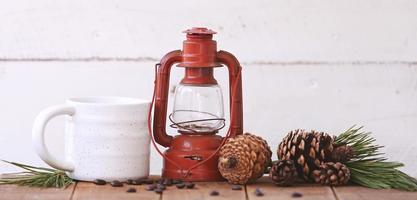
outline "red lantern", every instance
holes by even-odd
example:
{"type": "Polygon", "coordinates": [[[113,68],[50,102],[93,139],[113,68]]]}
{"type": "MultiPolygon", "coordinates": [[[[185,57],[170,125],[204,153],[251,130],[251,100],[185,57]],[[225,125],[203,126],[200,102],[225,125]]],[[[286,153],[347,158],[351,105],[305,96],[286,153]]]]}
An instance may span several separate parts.
{"type": "Polygon", "coordinates": [[[163,146],[168,148],[163,154],[164,160],[162,176],[166,178],[194,181],[217,181],[222,179],[217,167],[218,157],[217,152],[225,138],[215,134],[226,125],[223,110],[223,97],[221,89],[213,75],[214,67],[227,66],[229,74],[230,100],[230,115],[231,121],[226,137],[242,134],[243,128],[242,87],[240,75],[241,67],[237,59],[231,54],[225,51],[217,51],[216,41],[212,40],[214,31],[204,28],[193,28],[185,31],[187,38],[183,43],[183,50],[175,50],[165,55],[157,66],[156,84],[154,94],[154,110],[153,133],[156,142],[163,146]],[[172,123],[171,127],[177,128],[180,134],[174,137],[166,134],[168,92],[171,67],[176,63],[185,69],[185,74],[179,85],[176,87],[173,112],[168,116],[172,123]]]}

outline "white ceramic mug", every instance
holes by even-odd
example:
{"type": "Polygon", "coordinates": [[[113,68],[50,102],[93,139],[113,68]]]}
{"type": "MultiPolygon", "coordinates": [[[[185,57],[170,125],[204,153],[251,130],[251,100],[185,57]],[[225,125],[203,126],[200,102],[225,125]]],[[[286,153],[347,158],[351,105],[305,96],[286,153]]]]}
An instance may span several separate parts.
{"type": "Polygon", "coordinates": [[[42,111],[36,118],[34,123],[32,137],[35,148],[39,156],[48,164],[52,167],[66,171],[70,177],[77,180],[90,181],[97,179],[103,179],[107,181],[117,180],[124,181],[128,179],[143,178],[149,175],[150,138],[148,133],[147,122],[147,117],[150,106],[150,101],[144,100],[121,97],[87,97],[85,98],[76,98],[68,99],[65,104],[50,107],[42,111]],[[44,135],[45,127],[50,119],[59,115],[67,115],[66,121],[65,138],[65,158],[56,158],[51,155],[45,145],[45,140],[44,135]]]}

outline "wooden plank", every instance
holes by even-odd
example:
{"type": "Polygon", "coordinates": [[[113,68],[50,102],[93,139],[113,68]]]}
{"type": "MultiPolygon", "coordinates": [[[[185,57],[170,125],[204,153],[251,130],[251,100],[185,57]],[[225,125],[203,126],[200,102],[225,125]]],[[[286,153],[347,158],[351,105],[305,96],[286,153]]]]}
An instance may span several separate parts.
{"type": "Polygon", "coordinates": [[[71,194],[72,196],[75,186],[75,184],[71,185],[65,189],[51,188],[37,188],[21,186],[13,185],[0,185],[0,200],[30,200],[34,199],[45,200],[54,200],[58,199],[63,200],[67,200],[71,199],[71,194]]]}
{"type": "Polygon", "coordinates": [[[410,192],[391,189],[375,189],[367,188],[359,186],[341,186],[339,187],[333,187],[333,191],[334,190],[336,195],[339,200],[385,200],[383,199],[390,200],[394,199],[397,200],[406,200],[417,199],[417,192],[410,192]]]}
{"type": "Polygon", "coordinates": [[[241,190],[231,190],[232,185],[225,182],[196,182],[195,189],[178,189],[174,186],[172,187],[168,187],[164,192],[162,196],[163,200],[175,199],[184,200],[202,200],[211,199],[238,200],[242,200],[246,199],[245,189],[243,186],[241,190]],[[212,196],[209,194],[213,191],[219,191],[219,196],[212,196]]]}
{"type": "Polygon", "coordinates": [[[180,48],[184,35],[180,32],[197,24],[207,26],[220,33],[214,37],[221,47],[234,53],[244,62],[305,61],[383,61],[389,60],[398,61],[416,61],[417,38],[415,29],[417,22],[417,5],[414,0],[392,1],[388,0],[356,1],[342,1],[337,3],[333,0],[322,0],[320,4],[313,1],[298,2],[281,0],[249,1],[234,0],[224,1],[220,0],[208,1],[188,1],[186,6],[175,1],[156,0],[143,2],[136,0],[116,1],[88,0],[81,4],[77,1],[42,0],[38,1],[10,1],[0,6],[0,58],[45,58],[54,57],[63,58],[114,57],[143,58],[150,57],[158,59],[166,51],[180,48]],[[252,42],[246,42],[249,37],[252,42]],[[211,14],[214,9],[216,14],[211,14]]]}
{"type": "MultiPolygon", "coordinates": [[[[206,182],[196,183],[195,189],[178,189],[174,186],[168,187],[164,192],[162,196],[145,190],[146,185],[135,186],[125,185],[122,187],[112,187],[108,184],[104,186],[98,186],[91,183],[80,182],[65,189],[45,188],[47,189],[24,187],[13,185],[0,185],[0,200],[14,200],[37,199],[47,200],[58,199],[87,199],[91,200],[98,199],[102,200],[109,199],[142,199],[146,200],[167,199],[193,200],[198,199],[246,199],[245,189],[238,191],[231,190],[231,185],[225,182],[206,182]],[[136,188],[137,193],[126,193],[126,190],[131,187],[136,188]],[[217,190],[221,194],[218,196],[210,196],[210,191],[217,190]]],[[[278,187],[272,184],[266,176],[254,183],[246,186],[248,199],[256,199],[261,198],[254,195],[255,188],[259,188],[266,194],[260,199],[278,199],[294,199],[290,196],[295,192],[302,193],[302,200],[325,200],[329,199],[348,200],[387,200],[394,199],[398,200],[407,199],[417,199],[417,192],[410,192],[395,190],[379,190],[355,186],[329,187],[317,185],[303,184],[297,184],[291,187],[278,187]]]]}
{"type": "Polygon", "coordinates": [[[92,183],[84,182],[79,182],[76,187],[72,200],[107,200],[105,199],[113,200],[117,199],[118,200],[128,200],[132,199],[151,200],[160,200],[160,195],[150,191],[146,191],[145,189],[147,185],[136,185],[138,186],[124,184],[124,187],[113,187],[109,184],[101,186],[96,185],[92,183]],[[125,192],[130,188],[134,188],[138,191],[135,193],[131,193],[125,192]]]}
{"type": "Polygon", "coordinates": [[[246,186],[247,190],[248,199],[258,199],[261,197],[256,196],[255,193],[256,188],[260,188],[260,190],[265,194],[262,196],[262,200],[266,200],[270,199],[276,200],[293,199],[291,195],[295,192],[302,193],[302,200],[335,200],[335,197],[330,187],[318,185],[304,184],[297,184],[293,186],[289,187],[279,187],[275,185],[270,181],[269,177],[263,177],[256,182],[257,183],[250,184],[246,186]]]}

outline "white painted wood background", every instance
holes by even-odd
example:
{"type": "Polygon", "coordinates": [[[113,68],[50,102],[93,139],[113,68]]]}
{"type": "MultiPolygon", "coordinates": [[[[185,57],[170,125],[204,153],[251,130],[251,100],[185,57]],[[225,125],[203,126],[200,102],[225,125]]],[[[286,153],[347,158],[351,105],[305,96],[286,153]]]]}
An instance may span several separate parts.
{"type": "MultiPolygon", "coordinates": [[[[31,128],[33,120],[37,113],[47,106],[63,103],[66,98],[77,96],[112,95],[151,98],[153,82],[153,65],[168,51],[179,49],[184,38],[183,30],[193,26],[207,26],[219,32],[215,37],[220,48],[233,52],[243,64],[245,130],[256,133],[266,138],[274,152],[283,136],[290,130],[298,128],[315,129],[336,134],[354,124],[363,125],[374,134],[378,142],[386,146],[385,151],[391,159],[403,162],[407,165],[403,170],[417,177],[417,38],[417,0],[325,0],[301,1],[279,0],[249,1],[200,1],[78,0],[15,0],[0,2],[0,158],[37,165],[44,165],[34,152],[31,143],[31,128]]],[[[63,119],[59,118],[52,121],[47,130],[48,145],[57,156],[63,156],[63,119]]],[[[161,166],[161,158],[153,150],[151,165],[152,173],[159,173],[161,166]]],[[[215,72],[227,95],[225,70],[220,68],[215,72]]],[[[182,70],[175,69],[173,75],[172,85],[179,80],[182,70]]],[[[0,163],[0,172],[15,171],[9,166],[0,163]]]]}

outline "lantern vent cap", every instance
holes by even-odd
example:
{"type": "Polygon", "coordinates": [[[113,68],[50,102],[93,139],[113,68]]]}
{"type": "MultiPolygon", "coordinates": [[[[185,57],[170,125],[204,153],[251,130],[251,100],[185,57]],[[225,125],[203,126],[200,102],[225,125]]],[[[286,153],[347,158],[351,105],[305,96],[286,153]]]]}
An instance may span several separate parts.
{"type": "Polygon", "coordinates": [[[210,29],[203,27],[194,27],[186,30],[182,32],[185,33],[193,35],[211,35],[216,34],[216,32],[210,29]]]}

